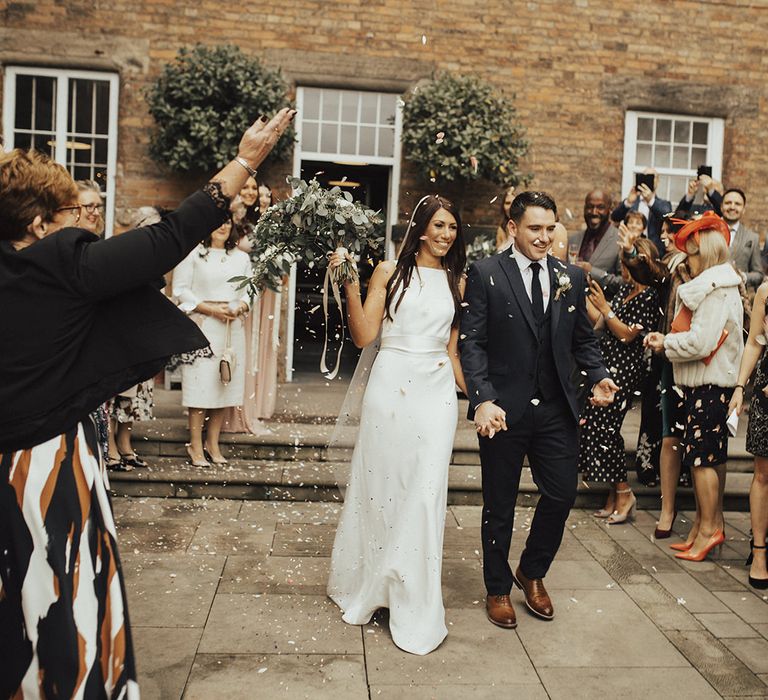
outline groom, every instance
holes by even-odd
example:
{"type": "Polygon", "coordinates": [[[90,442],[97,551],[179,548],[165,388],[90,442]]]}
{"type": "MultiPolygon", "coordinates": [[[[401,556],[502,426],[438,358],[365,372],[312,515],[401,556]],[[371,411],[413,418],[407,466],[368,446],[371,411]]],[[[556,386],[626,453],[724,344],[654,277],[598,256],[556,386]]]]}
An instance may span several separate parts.
{"type": "Polygon", "coordinates": [[[513,583],[523,590],[528,609],[536,616],[550,621],[555,614],[543,581],[561,543],[565,522],[577,495],[578,405],[572,378],[575,363],[592,389],[591,402],[608,406],[618,389],[604,366],[599,348],[585,309],[585,275],[578,267],[567,265],[548,255],[557,219],[556,203],[543,192],[523,192],[514,199],[510,211],[509,231],[515,246],[473,264],[469,269],[461,321],[459,349],[470,402],[469,419],[473,419],[479,435],[483,495],[482,542],[487,616],[492,623],[505,628],[515,628],[516,619],[509,595],[513,583]],[[522,462],[527,455],[540,496],[520,563],[513,575],[508,560],[522,462]]]}

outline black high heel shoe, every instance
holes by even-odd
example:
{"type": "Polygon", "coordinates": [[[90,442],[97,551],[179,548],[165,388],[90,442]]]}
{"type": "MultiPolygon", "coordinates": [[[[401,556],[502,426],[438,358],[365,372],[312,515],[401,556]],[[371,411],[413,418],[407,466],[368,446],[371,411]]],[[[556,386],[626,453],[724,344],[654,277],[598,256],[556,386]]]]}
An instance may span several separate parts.
{"type": "MultiPolygon", "coordinates": [[[[768,590],[768,578],[764,579],[760,578],[760,579],[748,576],[748,581],[750,586],[756,589],[761,590],[768,590]]],[[[752,544],[752,549],[765,550],[767,545],[760,546],[752,544]]],[[[751,565],[752,555],[750,552],[750,563],[751,565]]]]}
{"type": "Polygon", "coordinates": [[[670,528],[665,530],[660,528],[656,527],[654,533],[654,539],[658,540],[661,539],[668,539],[671,535],[673,526],[677,516],[677,511],[675,510],[670,528]]]}
{"type": "Polygon", "coordinates": [[[754,539],[750,537],[750,552],[746,560],[745,565],[746,566],[751,566],[753,559],[753,554],[751,550],[754,548],[754,539]]]}

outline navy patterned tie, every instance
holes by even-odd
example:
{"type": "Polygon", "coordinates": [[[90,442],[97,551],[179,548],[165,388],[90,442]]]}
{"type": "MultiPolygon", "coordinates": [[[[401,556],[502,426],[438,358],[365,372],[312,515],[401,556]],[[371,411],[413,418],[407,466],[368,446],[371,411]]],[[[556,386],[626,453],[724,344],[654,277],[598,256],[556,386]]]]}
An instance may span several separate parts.
{"type": "Polygon", "coordinates": [[[539,276],[542,268],[540,262],[532,262],[530,268],[532,273],[531,296],[531,301],[534,316],[539,323],[544,317],[544,309],[542,288],[539,276]]]}

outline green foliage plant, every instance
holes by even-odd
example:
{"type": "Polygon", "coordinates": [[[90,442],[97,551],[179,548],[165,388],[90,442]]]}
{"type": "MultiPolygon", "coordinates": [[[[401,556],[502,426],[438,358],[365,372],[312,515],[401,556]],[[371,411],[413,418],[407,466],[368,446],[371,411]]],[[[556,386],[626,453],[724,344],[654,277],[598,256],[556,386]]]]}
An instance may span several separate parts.
{"type": "Polygon", "coordinates": [[[526,154],[529,145],[512,103],[498,92],[488,83],[477,77],[446,72],[417,87],[404,98],[402,139],[406,158],[416,164],[422,177],[432,182],[467,183],[474,180],[485,179],[502,186],[513,186],[530,181],[532,175],[519,173],[520,161],[526,154]]]}
{"type": "MultiPolygon", "coordinates": [[[[245,55],[237,46],[223,45],[210,47],[197,44],[192,48],[182,48],[173,61],[165,65],[156,81],[145,91],[145,97],[156,126],[150,141],[150,154],[156,162],[177,172],[215,172],[235,156],[242,133],[260,115],[271,115],[288,104],[287,88],[279,70],[268,69],[256,58],[245,55]]],[[[289,156],[294,139],[294,130],[289,128],[283,135],[271,153],[269,158],[280,159],[289,156]]]]}

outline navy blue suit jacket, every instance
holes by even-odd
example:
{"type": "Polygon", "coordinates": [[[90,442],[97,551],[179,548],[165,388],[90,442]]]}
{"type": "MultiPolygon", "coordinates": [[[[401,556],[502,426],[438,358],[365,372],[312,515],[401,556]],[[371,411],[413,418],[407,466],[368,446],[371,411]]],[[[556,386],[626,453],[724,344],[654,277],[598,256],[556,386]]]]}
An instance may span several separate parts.
{"type": "MultiPolygon", "coordinates": [[[[459,350],[470,402],[469,419],[473,418],[475,409],[484,401],[494,401],[504,409],[508,427],[519,420],[536,391],[536,369],[539,350],[538,329],[518,265],[509,249],[472,264],[469,269],[460,324],[459,350]]],[[[585,293],[586,281],[582,269],[547,256],[547,265],[550,278],[551,329],[555,363],[559,380],[575,421],[579,413],[576,391],[572,380],[574,364],[582,369],[590,386],[610,376],[604,365],[598,343],[586,313],[585,293]],[[559,279],[563,280],[567,276],[570,288],[557,293],[559,279]]]]}

